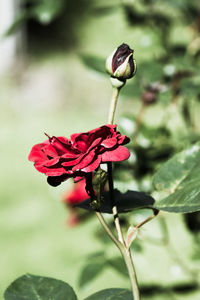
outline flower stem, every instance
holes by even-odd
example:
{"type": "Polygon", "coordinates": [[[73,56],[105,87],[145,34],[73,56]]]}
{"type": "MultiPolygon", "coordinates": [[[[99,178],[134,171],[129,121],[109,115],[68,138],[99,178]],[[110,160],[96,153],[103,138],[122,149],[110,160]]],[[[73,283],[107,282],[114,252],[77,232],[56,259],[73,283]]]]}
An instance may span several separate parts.
{"type": "Polygon", "coordinates": [[[110,106],[108,120],[108,124],[113,124],[114,120],[114,118],[117,102],[119,94],[120,88],[114,87],[113,88],[113,92],[110,106]]]}
{"type": "Polygon", "coordinates": [[[120,245],[117,244],[118,247],[124,259],[128,272],[129,275],[132,288],[133,295],[133,299],[136,300],[140,300],[140,297],[138,285],[136,274],[133,263],[130,251],[130,248],[126,246],[120,224],[117,207],[115,200],[112,171],[112,163],[110,162],[106,165],[108,165],[108,174],[109,188],[113,214],[114,218],[115,226],[118,236],[118,239],[120,243],[120,245]]]}
{"type": "Polygon", "coordinates": [[[108,235],[119,249],[124,259],[128,272],[132,288],[133,299],[136,300],[140,300],[140,294],[138,286],[137,278],[134,266],[131,255],[130,248],[126,247],[126,245],[121,243],[120,241],[116,239],[116,238],[108,226],[105,220],[100,212],[96,211],[96,214],[102,226],[108,235]]]}
{"type": "Polygon", "coordinates": [[[140,294],[138,284],[137,278],[133,262],[130,250],[130,248],[123,247],[123,251],[121,252],[127,267],[132,288],[133,298],[135,300],[140,300],[140,294]]]}
{"type": "Polygon", "coordinates": [[[109,189],[111,202],[115,225],[118,236],[118,240],[124,245],[125,245],[125,243],[123,235],[120,224],[118,213],[117,207],[115,202],[114,189],[113,183],[112,168],[112,163],[110,162],[107,164],[108,168],[108,173],[109,189]]]}
{"type": "MultiPolygon", "coordinates": [[[[124,259],[128,272],[129,275],[132,288],[133,298],[135,300],[140,300],[140,294],[135,270],[131,255],[130,248],[126,246],[120,224],[117,207],[115,200],[114,189],[113,181],[112,168],[112,162],[108,162],[107,164],[108,168],[108,173],[109,189],[111,202],[115,225],[118,236],[118,240],[114,237],[107,225],[102,219],[103,218],[101,214],[97,213],[97,215],[102,225],[103,226],[107,233],[114,242],[119,249],[124,259]]],[[[113,124],[116,107],[120,89],[120,87],[117,87],[119,88],[113,86],[113,92],[110,107],[108,119],[108,124],[113,124]]]]}
{"type": "Polygon", "coordinates": [[[113,241],[119,249],[121,252],[121,244],[114,235],[107,224],[104,218],[100,212],[96,211],[96,214],[101,224],[108,235],[113,241]]]}

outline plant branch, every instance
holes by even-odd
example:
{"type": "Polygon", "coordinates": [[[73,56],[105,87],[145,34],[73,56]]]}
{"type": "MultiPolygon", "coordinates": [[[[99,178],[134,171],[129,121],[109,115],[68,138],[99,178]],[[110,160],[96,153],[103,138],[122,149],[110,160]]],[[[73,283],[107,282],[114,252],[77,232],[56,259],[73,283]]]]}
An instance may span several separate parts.
{"type": "Polygon", "coordinates": [[[110,229],[105,220],[103,216],[100,212],[96,211],[96,214],[102,226],[108,235],[116,245],[119,249],[121,252],[122,246],[120,242],[119,242],[110,229]]]}
{"type": "Polygon", "coordinates": [[[137,278],[134,265],[133,262],[131,254],[130,249],[123,247],[121,252],[128,270],[130,280],[132,288],[133,298],[135,300],[140,300],[140,294],[138,284],[137,278]]]}
{"type": "Polygon", "coordinates": [[[112,163],[110,162],[107,164],[108,168],[108,173],[109,189],[111,202],[112,206],[112,209],[115,225],[118,236],[118,240],[124,245],[125,245],[124,239],[120,224],[118,213],[117,207],[115,202],[114,189],[113,183],[112,168],[112,163]]]}
{"type": "Polygon", "coordinates": [[[137,278],[134,266],[131,255],[130,250],[130,249],[125,246],[127,245],[123,245],[119,240],[118,241],[108,226],[106,222],[101,213],[96,211],[96,214],[102,226],[108,235],[119,249],[124,259],[125,263],[127,267],[128,272],[132,288],[133,298],[135,300],[140,300],[140,294],[138,286],[137,278]]]}
{"type": "Polygon", "coordinates": [[[119,94],[120,88],[114,87],[113,86],[113,91],[110,107],[109,109],[108,124],[113,124],[114,120],[115,111],[116,111],[117,102],[119,94]]]}
{"type": "Polygon", "coordinates": [[[149,217],[142,222],[136,226],[135,225],[135,229],[138,229],[148,222],[155,218],[158,214],[159,212],[159,210],[152,208],[153,212],[153,215],[149,217]]]}

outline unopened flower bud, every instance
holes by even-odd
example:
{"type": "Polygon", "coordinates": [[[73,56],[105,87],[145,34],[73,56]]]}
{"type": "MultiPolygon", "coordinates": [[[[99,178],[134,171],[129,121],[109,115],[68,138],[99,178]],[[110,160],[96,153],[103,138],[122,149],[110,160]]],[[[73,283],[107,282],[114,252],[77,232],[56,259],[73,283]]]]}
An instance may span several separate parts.
{"type": "Polygon", "coordinates": [[[136,71],[136,63],[134,59],[133,58],[133,50],[129,48],[129,46],[128,45],[123,43],[123,44],[113,51],[111,55],[107,58],[106,63],[106,71],[112,76],[110,77],[116,78],[122,81],[124,81],[134,76],[136,71]]]}

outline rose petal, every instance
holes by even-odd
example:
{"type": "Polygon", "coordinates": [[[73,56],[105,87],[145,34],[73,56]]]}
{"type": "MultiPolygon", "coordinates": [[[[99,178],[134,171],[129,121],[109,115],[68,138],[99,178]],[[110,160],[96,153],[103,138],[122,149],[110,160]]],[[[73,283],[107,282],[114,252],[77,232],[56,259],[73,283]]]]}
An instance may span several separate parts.
{"type": "Polygon", "coordinates": [[[106,148],[113,148],[117,143],[117,139],[115,138],[108,138],[110,139],[103,140],[101,143],[101,145],[105,147],[106,148]]]}
{"type": "Polygon", "coordinates": [[[127,136],[123,135],[119,137],[118,144],[123,144],[124,145],[130,142],[130,140],[127,136]]]}
{"type": "Polygon", "coordinates": [[[43,166],[45,165],[40,164],[36,164],[34,165],[36,169],[37,170],[42,173],[46,174],[48,176],[59,176],[66,173],[68,172],[62,167],[53,167],[55,168],[47,167],[43,166]]]}
{"type": "Polygon", "coordinates": [[[92,149],[101,144],[102,139],[100,138],[96,138],[98,139],[94,140],[90,147],[88,148],[87,153],[92,149]]]}
{"type": "Polygon", "coordinates": [[[58,158],[51,159],[44,162],[43,161],[43,165],[46,167],[49,167],[54,165],[58,163],[59,162],[59,158],[57,157],[58,158]]]}
{"type": "Polygon", "coordinates": [[[98,159],[95,159],[93,163],[92,163],[86,167],[82,169],[83,172],[87,172],[85,173],[91,172],[98,168],[101,162],[101,157],[100,155],[96,158],[98,159]]]}
{"type": "Polygon", "coordinates": [[[71,153],[71,143],[67,138],[60,136],[62,137],[54,137],[51,139],[51,143],[52,147],[54,147],[59,155],[62,155],[66,153],[67,152],[71,153]]]}
{"type": "Polygon", "coordinates": [[[81,161],[80,163],[75,165],[72,169],[73,171],[80,170],[81,170],[89,165],[93,160],[95,156],[95,150],[91,150],[81,161]]]}
{"type": "Polygon", "coordinates": [[[101,155],[102,159],[102,162],[117,161],[122,161],[128,159],[130,155],[130,153],[128,149],[122,146],[120,146],[114,150],[110,151],[106,151],[101,155]]]}
{"type": "Polygon", "coordinates": [[[37,144],[33,146],[30,153],[28,157],[29,160],[35,162],[42,160],[46,160],[48,155],[52,157],[58,156],[57,155],[57,153],[55,149],[50,145],[48,140],[42,143],[38,144],[37,144]]]}
{"type": "Polygon", "coordinates": [[[60,176],[64,174],[67,174],[66,170],[63,168],[59,168],[57,169],[52,169],[54,170],[49,169],[46,173],[47,176],[60,176]]]}
{"type": "Polygon", "coordinates": [[[74,158],[72,158],[66,161],[66,160],[60,164],[65,167],[70,167],[75,165],[79,163],[83,156],[83,155],[80,156],[73,159],[74,158]]]}

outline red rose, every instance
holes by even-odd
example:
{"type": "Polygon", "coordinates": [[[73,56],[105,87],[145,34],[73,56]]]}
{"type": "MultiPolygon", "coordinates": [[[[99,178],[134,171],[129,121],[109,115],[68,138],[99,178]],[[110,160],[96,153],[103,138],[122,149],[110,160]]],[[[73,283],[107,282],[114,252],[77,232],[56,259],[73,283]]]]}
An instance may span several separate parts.
{"type": "Polygon", "coordinates": [[[71,135],[71,140],[64,137],[52,137],[42,143],[35,145],[32,149],[29,155],[29,160],[34,162],[34,166],[38,171],[47,175],[49,184],[55,186],[59,185],[63,181],[73,176],[75,182],[84,177],[86,174],[91,172],[98,168],[101,163],[127,160],[130,154],[128,149],[122,146],[130,141],[126,135],[121,135],[116,129],[117,125],[105,125],[98,128],[84,133],[80,133],[71,135]]]}

